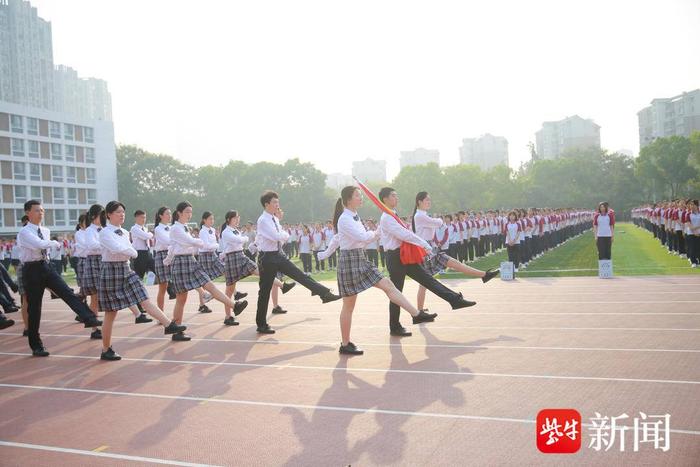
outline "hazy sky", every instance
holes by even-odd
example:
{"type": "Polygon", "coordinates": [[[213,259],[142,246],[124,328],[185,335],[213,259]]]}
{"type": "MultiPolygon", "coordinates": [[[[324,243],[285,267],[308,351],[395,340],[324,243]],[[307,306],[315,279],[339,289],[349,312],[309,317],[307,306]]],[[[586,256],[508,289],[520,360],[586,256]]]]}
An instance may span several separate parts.
{"type": "Polygon", "coordinates": [[[602,146],[611,150],[626,148],[638,152],[637,112],[655,97],[668,97],[700,87],[700,1],[465,1],[320,1],[32,0],[42,17],[53,22],[54,62],[75,67],[81,75],[107,79],[111,91],[117,143],[135,143],[148,150],[167,153],[192,164],[223,163],[230,159],[282,161],[293,156],[313,163],[326,172],[350,172],[351,161],[371,157],[388,160],[390,177],[398,171],[399,151],[419,147],[440,149],[441,165],[457,164],[461,139],[488,132],[508,138],[510,165],[516,167],[528,157],[526,146],[545,120],[556,120],[576,113],[601,125],[602,146]]]}

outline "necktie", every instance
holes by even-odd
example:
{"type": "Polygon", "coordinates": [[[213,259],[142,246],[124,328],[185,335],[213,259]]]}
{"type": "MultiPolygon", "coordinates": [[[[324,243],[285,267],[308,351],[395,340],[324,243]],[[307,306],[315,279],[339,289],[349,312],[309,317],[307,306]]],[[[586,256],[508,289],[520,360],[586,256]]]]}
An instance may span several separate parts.
{"type": "Polygon", "coordinates": [[[169,231],[169,226],[167,226],[163,229],[166,231],[169,231]]]}
{"type": "MultiPolygon", "coordinates": [[[[277,224],[277,222],[274,216],[272,216],[273,223],[277,232],[279,233],[279,228],[277,224]]],[[[282,252],[282,245],[280,241],[277,241],[278,251],[281,252],[282,252]]]]}
{"type": "Polygon", "coordinates": [[[98,233],[101,232],[102,228],[103,227],[98,227],[97,229],[98,233]]]}
{"type": "Polygon", "coordinates": [[[359,215],[355,215],[353,218],[353,220],[358,221],[359,221],[359,215]]]}
{"type": "MultiPolygon", "coordinates": [[[[42,249],[41,252],[43,262],[44,260],[45,262],[48,258],[47,251],[46,249],[42,249]]],[[[40,227],[38,227],[37,230],[38,237],[42,240],[44,240],[44,237],[42,232],[41,231],[40,227]]]]}
{"type": "Polygon", "coordinates": [[[117,229],[116,231],[115,229],[115,234],[122,237],[123,233],[121,229],[117,229]]]}

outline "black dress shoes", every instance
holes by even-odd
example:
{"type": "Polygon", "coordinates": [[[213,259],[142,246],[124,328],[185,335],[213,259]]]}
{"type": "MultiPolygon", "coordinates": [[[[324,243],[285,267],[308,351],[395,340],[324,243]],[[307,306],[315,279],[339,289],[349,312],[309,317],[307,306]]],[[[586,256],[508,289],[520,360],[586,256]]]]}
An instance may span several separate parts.
{"type": "Polygon", "coordinates": [[[294,287],[296,286],[296,282],[284,282],[282,288],[282,293],[285,294],[289,291],[294,287]]]}
{"type": "Polygon", "coordinates": [[[492,279],[493,278],[499,275],[500,271],[499,269],[493,270],[489,269],[482,278],[482,282],[485,283],[492,279]]]}
{"type": "Polygon", "coordinates": [[[419,314],[411,319],[413,319],[413,324],[418,324],[426,322],[433,322],[435,318],[435,317],[422,311],[419,314]]]}
{"type": "Polygon", "coordinates": [[[244,309],[248,306],[248,301],[244,300],[235,303],[233,309],[234,315],[237,316],[241,314],[244,309]]]}
{"type": "Polygon", "coordinates": [[[341,299],[341,296],[333,294],[332,292],[328,292],[326,293],[320,297],[322,301],[323,304],[327,303],[341,299]]]}
{"type": "Polygon", "coordinates": [[[5,329],[10,327],[15,324],[14,320],[6,318],[5,316],[0,316],[0,329],[5,329]]]}
{"type": "Polygon", "coordinates": [[[407,330],[403,327],[397,327],[399,328],[394,328],[390,330],[390,335],[398,337],[408,337],[412,336],[412,332],[411,332],[407,330]]]}
{"type": "Polygon", "coordinates": [[[165,327],[164,330],[165,335],[172,334],[181,333],[186,330],[186,326],[177,324],[175,321],[171,321],[168,326],[165,327]]]}
{"type": "Polygon", "coordinates": [[[100,359],[103,360],[110,361],[114,361],[121,360],[122,357],[118,354],[110,347],[109,347],[107,351],[103,351],[101,354],[100,359]]]}
{"type": "Polygon", "coordinates": [[[84,328],[90,328],[95,327],[102,326],[102,321],[93,316],[86,320],[83,320],[84,326],[84,328]]]}
{"type": "Polygon", "coordinates": [[[274,334],[275,332],[274,328],[273,330],[269,325],[264,326],[266,327],[258,327],[256,331],[260,334],[274,334]]]}
{"type": "Polygon", "coordinates": [[[476,302],[467,300],[463,298],[462,294],[460,292],[459,297],[456,301],[451,303],[451,306],[453,310],[469,307],[476,305],[476,302]]]}
{"type": "Polygon", "coordinates": [[[154,320],[153,319],[148,317],[146,314],[142,313],[137,317],[135,319],[135,324],[139,324],[152,322],[154,320]]]}
{"type": "Polygon", "coordinates": [[[287,312],[288,311],[282,308],[282,307],[278,305],[273,308],[271,312],[273,314],[286,314],[287,312]]]}
{"type": "Polygon", "coordinates": [[[173,340],[171,341],[191,341],[191,336],[187,335],[182,332],[178,332],[174,334],[173,334],[171,339],[173,340]]]}
{"type": "Polygon", "coordinates": [[[350,342],[345,346],[341,344],[339,349],[339,353],[341,354],[352,355],[361,355],[365,352],[364,351],[357,347],[354,343],[350,342]]]}
{"type": "Polygon", "coordinates": [[[223,323],[223,324],[229,326],[236,326],[240,324],[241,323],[237,322],[233,316],[230,316],[226,318],[225,319],[223,323]]]}
{"type": "Polygon", "coordinates": [[[201,313],[211,313],[212,311],[211,309],[204,304],[202,304],[201,306],[200,304],[198,311],[201,313]]]}
{"type": "Polygon", "coordinates": [[[90,338],[91,339],[102,339],[102,334],[100,329],[96,329],[91,333],[90,338]]]}
{"type": "Polygon", "coordinates": [[[35,349],[32,351],[32,355],[38,357],[45,357],[50,355],[48,351],[43,347],[38,347],[40,348],[35,349]]]}
{"type": "Polygon", "coordinates": [[[236,301],[240,300],[244,298],[248,295],[248,293],[236,292],[235,291],[234,300],[236,301]]]}

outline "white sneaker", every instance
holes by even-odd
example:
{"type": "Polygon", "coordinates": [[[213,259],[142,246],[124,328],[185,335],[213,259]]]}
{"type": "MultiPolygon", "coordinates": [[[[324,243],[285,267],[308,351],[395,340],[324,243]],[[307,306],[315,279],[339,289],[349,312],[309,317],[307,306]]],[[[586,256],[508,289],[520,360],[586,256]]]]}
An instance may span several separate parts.
{"type": "Polygon", "coordinates": [[[206,292],[203,295],[203,299],[204,303],[208,303],[213,297],[210,293],[206,292]]]}
{"type": "Polygon", "coordinates": [[[693,263],[691,266],[691,268],[697,268],[698,266],[697,264],[693,263]]]}

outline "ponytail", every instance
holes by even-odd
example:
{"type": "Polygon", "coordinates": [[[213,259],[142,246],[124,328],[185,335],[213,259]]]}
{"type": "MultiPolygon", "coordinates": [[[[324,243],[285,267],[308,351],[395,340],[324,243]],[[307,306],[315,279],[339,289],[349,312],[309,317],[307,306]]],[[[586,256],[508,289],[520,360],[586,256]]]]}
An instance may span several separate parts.
{"type": "Polygon", "coordinates": [[[172,216],[172,224],[173,224],[179,220],[179,214],[183,211],[188,207],[193,207],[190,203],[186,201],[183,201],[177,204],[175,211],[172,216]]]}
{"type": "Polygon", "coordinates": [[[338,230],[338,222],[339,218],[343,212],[344,210],[343,201],[342,203],[342,198],[338,198],[335,206],[333,218],[333,224],[336,234],[338,230]]]}
{"type": "Polygon", "coordinates": [[[166,206],[161,206],[157,211],[155,217],[154,228],[158,226],[161,222],[161,217],[164,213],[165,211],[170,209],[170,208],[166,206]]]}
{"type": "Polygon", "coordinates": [[[221,227],[221,231],[219,232],[223,233],[224,229],[229,225],[231,219],[232,219],[238,216],[238,212],[235,210],[229,210],[225,215],[225,220],[221,227]]]}
{"type": "Polygon", "coordinates": [[[204,224],[205,221],[211,216],[212,216],[212,213],[208,211],[204,211],[199,225],[200,230],[204,224]]]}
{"type": "Polygon", "coordinates": [[[428,195],[428,192],[424,191],[420,191],[422,192],[417,193],[413,212],[411,219],[412,229],[414,233],[416,232],[415,221],[415,217],[418,208],[419,202],[423,201],[428,195]]]}
{"type": "Polygon", "coordinates": [[[336,234],[338,231],[338,222],[339,218],[343,212],[344,208],[351,199],[354,194],[356,190],[359,190],[359,188],[355,186],[345,186],[341,191],[341,197],[337,201],[335,207],[333,218],[333,224],[336,234]]]}

